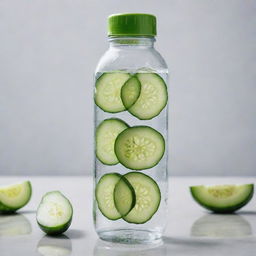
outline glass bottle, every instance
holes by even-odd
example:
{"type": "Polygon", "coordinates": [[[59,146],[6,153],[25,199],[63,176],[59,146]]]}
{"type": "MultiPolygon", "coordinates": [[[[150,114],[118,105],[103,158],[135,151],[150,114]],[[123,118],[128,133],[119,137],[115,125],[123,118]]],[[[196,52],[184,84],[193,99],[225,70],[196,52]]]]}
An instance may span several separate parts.
{"type": "Polygon", "coordinates": [[[155,50],[154,46],[156,31],[156,17],[148,14],[118,14],[108,17],[108,34],[109,48],[99,61],[95,74],[95,155],[94,178],[94,208],[93,212],[95,228],[100,238],[104,240],[125,243],[147,243],[155,241],[161,238],[166,224],[167,213],[168,177],[167,168],[168,146],[168,94],[167,90],[168,68],[162,56],[155,50]]]}

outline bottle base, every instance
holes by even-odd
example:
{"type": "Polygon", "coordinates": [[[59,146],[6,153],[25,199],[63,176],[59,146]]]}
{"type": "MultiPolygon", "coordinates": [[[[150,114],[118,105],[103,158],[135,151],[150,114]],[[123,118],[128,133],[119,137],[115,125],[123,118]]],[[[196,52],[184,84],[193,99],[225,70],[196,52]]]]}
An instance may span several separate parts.
{"type": "Polygon", "coordinates": [[[98,236],[99,234],[100,239],[110,242],[120,243],[125,244],[145,244],[160,243],[161,241],[162,234],[159,232],[152,231],[148,230],[144,230],[126,229],[118,229],[118,230],[98,231],[98,236]]]}

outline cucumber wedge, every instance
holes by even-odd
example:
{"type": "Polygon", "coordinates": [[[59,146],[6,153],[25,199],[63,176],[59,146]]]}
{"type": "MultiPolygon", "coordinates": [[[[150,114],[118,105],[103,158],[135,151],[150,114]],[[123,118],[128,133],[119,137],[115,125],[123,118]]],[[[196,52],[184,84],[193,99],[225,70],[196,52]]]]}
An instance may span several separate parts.
{"type": "Polygon", "coordinates": [[[125,130],[118,135],[115,142],[115,153],[120,163],[129,169],[136,170],[141,170],[151,168],[158,164],[162,157],[165,151],[165,141],[162,135],[154,129],[150,127],[146,126],[134,126],[125,130]]]}
{"type": "Polygon", "coordinates": [[[116,185],[119,181],[122,176],[120,174],[116,173],[110,173],[102,176],[98,182],[96,186],[96,192],[95,190],[96,200],[98,204],[98,207],[103,215],[107,218],[111,220],[116,220],[122,217],[121,216],[121,215],[117,210],[115,206],[114,199],[114,190],[116,185]]]}
{"type": "Polygon", "coordinates": [[[6,212],[6,213],[10,212],[14,212],[19,209],[25,206],[29,201],[31,197],[32,191],[32,189],[30,181],[26,181],[22,183],[5,186],[0,187],[0,212],[6,212]]]}
{"type": "Polygon", "coordinates": [[[137,73],[136,76],[140,82],[141,86],[141,89],[139,97],[137,100],[128,110],[131,114],[142,120],[149,120],[160,114],[159,113],[163,110],[167,103],[168,99],[167,87],[164,81],[160,76],[155,73],[137,73]]]}
{"type": "Polygon", "coordinates": [[[114,191],[114,200],[115,206],[118,211],[121,215],[122,217],[127,215],[133,208],[134,207],[136,202],[136,198],[134,189],[128,181],[123,175],[116,185],[114,191]]]}
{"type": "Polygon", "coordinates": [[[37,210],[37,214],[36,218],[40,228],[47,234],[51,235],[55,235],[60,234],[64,232],[68,229],[72,222],[73,210],[72,206],[70,202],[61,192],[57,191],[53,191],[45,194],[43,197],[37,210]]]}
{"type": "Polygon", "coordinates": [[[161,199],[161,193],[159,188],[156,182],[150,177],[142,173],[138,172],[130,172],[123,176],[130,182],[135,191],[136,199],[136,203],[132,210],[125,216],[122,218],[127,222],[137,224],[142,224],[150,220],[154,214],[155,214],[159,207],[161,199]]]}
{"type": "Polygon", "coordinates": [[[104,111],[106,112],[115,113],[120,112],[125,110],[125,107],[122,102],[121,97],[121,88],[130,77],[130,74],[126,73],[104,73],[98,78],[96,82],[95,95],[95,101],[96,105],[104,111]]]}
{"type": "Polygon", "coordinates": [[[219,213],[230,213],[235,211],[239,209],[248,203],[251,199],[253,195],[254,189],[254,184],[245,184],[243,185],[224,185],[206,186],[200,185],[202,186],[194,186],[190,187],[191,193],[196,202],[205,208],[214,212],[219,213]]]}
{"type": "Polygon", "coordinates": [[[128,109],[136,102],[140,95],[141,89],[141,85],[139,81],[136,76],[132,76],[122,87],[121,92],[121,97],[123,104],[124,105],[126,109],[128,109]]]}
{"type": "Polygon", "coordinates": [[[127,128],[128,128],[128,125],[123,121],[119,119],[113,118],[109,119],[107,119],[102,122],[101,123],[97,128],[96,131],[96,155],[99,160],[104,164],[109,165],[114,165],[118,163],[119,163],[114,151],[114,146],[116,138],[121,132],[127,128]]]}

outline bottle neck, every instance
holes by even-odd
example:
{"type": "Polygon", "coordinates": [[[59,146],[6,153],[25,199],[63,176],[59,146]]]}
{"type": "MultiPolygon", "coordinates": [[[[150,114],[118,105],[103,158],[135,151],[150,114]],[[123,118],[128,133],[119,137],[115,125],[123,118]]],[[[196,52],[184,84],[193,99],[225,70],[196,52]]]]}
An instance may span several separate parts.
{"type": "Polygon", "coordinates": [[[118,48],[129,47],[149,48],[153,48],[154,46],[155,38],[153,37],[138,37],[140,36],[127,37],[121,36],[123,37],[117,37],[111,36],[107,38],[110,44],[110,47],[118,48]]]}

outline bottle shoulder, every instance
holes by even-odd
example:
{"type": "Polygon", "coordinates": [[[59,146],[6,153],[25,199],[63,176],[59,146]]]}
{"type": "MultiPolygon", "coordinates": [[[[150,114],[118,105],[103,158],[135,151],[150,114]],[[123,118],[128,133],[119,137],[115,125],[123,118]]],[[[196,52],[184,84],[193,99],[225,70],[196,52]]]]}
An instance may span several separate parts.
{"type": "Polygon", "coordinates": [[[96,73],[101,72],[108,72],[116,70],[126,70],[129,72],[136,72],[139,70],[149,70],[154,72],[163,73],[167,73],[168,69],[167,65],[164,59],[158,51],[153,47],[149,49],[137,48],[136,49],[128,47],[124,49],[119,49],[111,48],[106,51],[100,59],[96,69],[96,73]]]}

